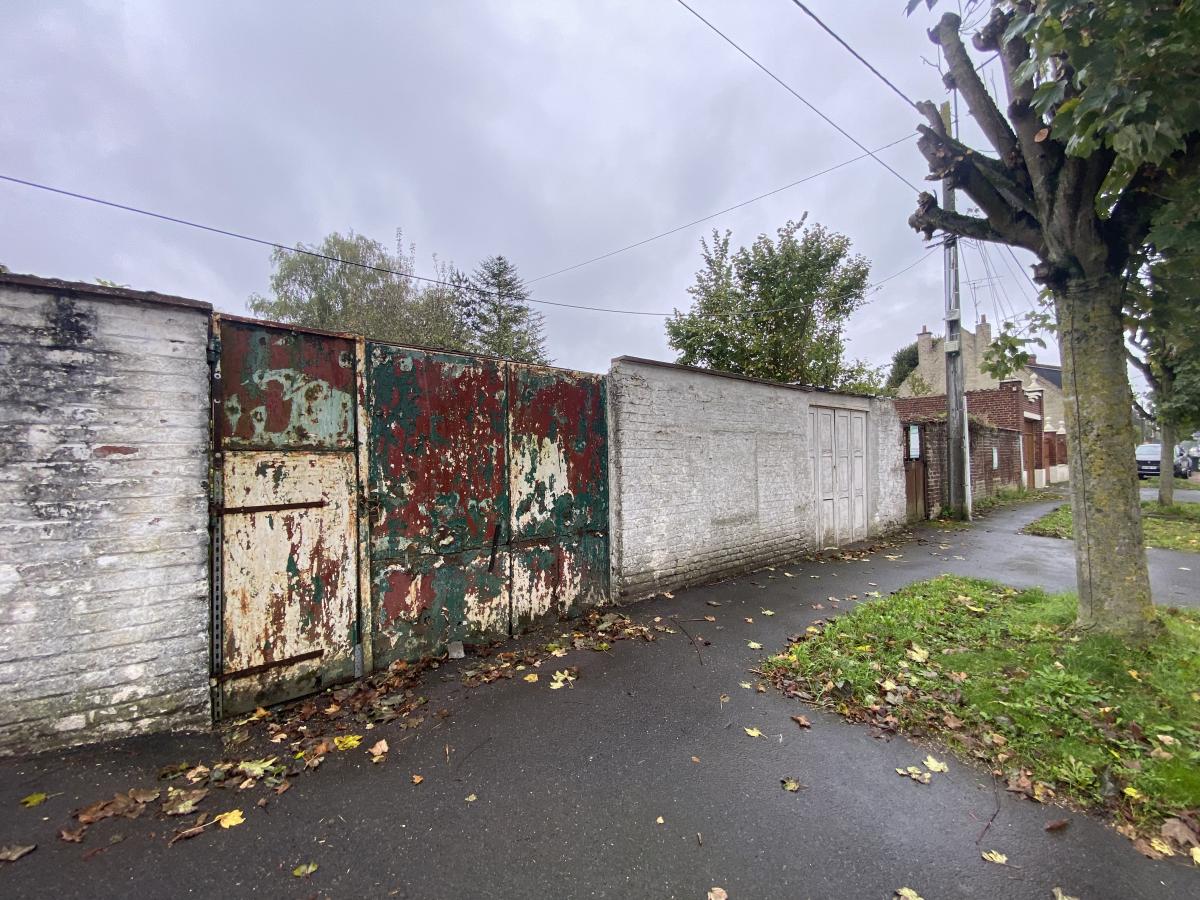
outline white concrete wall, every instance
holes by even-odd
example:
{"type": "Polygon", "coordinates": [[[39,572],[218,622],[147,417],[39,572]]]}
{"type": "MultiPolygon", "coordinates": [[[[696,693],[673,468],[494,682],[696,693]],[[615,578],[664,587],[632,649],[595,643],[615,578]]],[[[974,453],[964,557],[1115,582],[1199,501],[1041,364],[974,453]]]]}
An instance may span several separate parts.
{"type": "Polygon", "coordinates": [[[627,600],[790,559],[814,549],[817,513],[809,453],[808,412],[810,404],[868,410],[868,446],[874,458],[867,461],[868,528],[873,535],[901,525],[906,515],[899,421],[892,402],[808,391],[627,358],[614,359],[609,378],[611,542],[614,597],[627,600]]]}
{"type": "Polygon", "coordinates": [[[0,753],[68,745],[133,733],[209,725],[207,470],[208,423],[207,305],[140,301],[126,293],[0,275],[0,543],[0,753]]]}

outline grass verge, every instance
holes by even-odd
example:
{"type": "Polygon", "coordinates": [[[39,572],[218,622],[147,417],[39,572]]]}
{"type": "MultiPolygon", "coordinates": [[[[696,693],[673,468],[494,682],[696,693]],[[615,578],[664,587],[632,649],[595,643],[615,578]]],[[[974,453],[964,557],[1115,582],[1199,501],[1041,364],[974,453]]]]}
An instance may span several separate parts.
{"type": "MultiPolygon", "coordinates": [[[[1200,490],[1200,481],[1174,477],[1174,490],[1200,490]]],[[[1159,488],[1160,476],[1150,476],[1139,485],[1142,487],[1159,488]]]]}
{"type": "Polygon", "coordinates": [[[905,588],[795,637],[788,650],[767,660],[766,671],[784,692],[887,730],[935,737],[962,756],[983,761],[1013,791],[1042,802],[1058,797],[1106,814],[1149,855],[1188,854],[1180,827],[1200,839],[1200,614],[1164,608],[1162,634],[1147,646],[1132,646],[1118,638],[1075,632],[1076,601],[1074,595],[1049,595],[1039,590],[1019,591],[990,582],[945,575],[905,588]]]}
{"type": "MultiPolygon", "coordinates": [[[[1181,503],[1166,507],[1150,501],[1141,503],[1145,546],[1181,551],[1200,552],[1200,504],[1181,503]]],[[[1030,534],[1068,539],[1073,538],[1073,526],[1070,504],[1064,504],[1027,526],[1024,531],[1030,534]]]]}

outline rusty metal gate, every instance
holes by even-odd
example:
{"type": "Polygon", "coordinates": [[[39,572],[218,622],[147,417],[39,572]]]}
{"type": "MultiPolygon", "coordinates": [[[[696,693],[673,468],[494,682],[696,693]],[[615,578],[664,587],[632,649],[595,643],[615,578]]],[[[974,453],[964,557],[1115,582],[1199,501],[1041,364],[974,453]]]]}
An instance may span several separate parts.
{"type": "Polygon", "coordinates": [[[477,645],[510,635],[544,613],[566,614],[606,596],[608,576],[607,428],[603,377],[459,354],[428,351],[370,342],[366,352],[366,406],[368,423],[368,525],[371,573],[371,651],[375,664],[436,654],[452,640],[477,645]]]}
{"type": "Polygon", "coordinates": [[[213,443],[212,533],[213,537],[213,700],[219,717],[309,692],[355,675],[358,626],[358,470],[356,450],[356,343],[354,339],[226,317],[214,318],[213,443]]]}

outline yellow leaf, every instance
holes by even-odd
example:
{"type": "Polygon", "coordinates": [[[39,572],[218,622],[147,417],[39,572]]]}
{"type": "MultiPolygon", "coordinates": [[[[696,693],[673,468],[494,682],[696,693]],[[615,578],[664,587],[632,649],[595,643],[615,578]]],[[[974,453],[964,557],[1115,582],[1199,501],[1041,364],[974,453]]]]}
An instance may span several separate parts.
{"type": "Polygon", "coordinates": [[[914,643],[906,652],[907,657],[918,663],[923,663],[927,661],[929,657],[929,652],[918,645],[914,643]]]}
{"type": "Polygon", "coordinates": [[[31,808],[38,806],[47,800],[48,796],[45,792],[37,792],[26,796],[20,800],[20,804],[24,807],[31,808]]]}
{"type": "Polygon", "coordinates": [[[417,785],[421,784],[425,780],[423,775],[417,774],[413,774],[411,777],[412,784],[417,785]]]}
{"type": "Polygon", "coordinates": [[[552,651],[551,655],[555,657],[561,658],[566,656],[568,652],[567,649],[559,648],[552,651]]]}
{"type": "Polygon", "coordinates": [[[879,683],[881,690],[888,692],[895,691],[898,686],[894,681],[889,678],[879,683]]]}
{"type": "Polygon", "coordinates": [[[314,873],[318,869],[318,865],[314,862],[310,862],[305,864],[302,864],[293,869],[292,874],[296,877],[300,878],[307,877],[314,873]]]}
{"type": "Polygon", "coordinates": [[[1168,843],[1159,837],[1152,837],[1150,840],[1150,845],[1153,850],[1165,856],[1175,856],[1174,852],[1168,843]]]}
{"type": "Polygon", "coordinates": [[[1193,847],[1190,851],[1190,855],[1192,860],[1195,865],[1200,866],[1200,847],[1193,847]]]}
{"type": "Polygon", "coordinates": [[[869,653],[873,652],[873,646],[870,644],[862,644],[856,646],[855,648],[856,652],[869,653]]]}
{"type": "Polygon", "coordinates": [[[250,718],[253,720],[261,720],[270,717],[271,713],[262,707],[257,707],[250,718]]]}
{"type": "Polygon", "coordinates": [[[744,730],[747,735],[753,738],[763,737],[763,733],[756,727],[744,727],[744,730]]]}
{"type": "Polygon", "coordinates": [[[1145,796],[1133,786],[1128,786],[1124,788],[1123,793],[1132,800],[1137,802],[1145,799],[1145,796]]]}
{"type": "Polygon", "coordinates": [[[661,825],[665,824],[664,819],[662,816],[660,816],[656,818],[656,824],[661,825]]]}
{"type": "Polygon", "coordinates": [[[744,689],[752,689],[753,687],[752,683],[747,681],[742,681],[744,682],[739,682],[739,686],[744,689]]]}
{"type": "Polygon", "coordinates": [[[997,864],[1002,865],[1006,864],[1008,859],[1006,855],[994,850],[989,850],[981,853],[982,858],[987,861],[997,864]]]}
{"type": "Polygon", "coordinates": [[[216,816],[216,820],[223,829],[227,829],[244,823],[244,817],[241,809],[235,809],[228,812],[216,816]]]}
{"type": "Polygon", "coordinates": [[[925,900],[914,890],[907,887],[903,887],[896,890],[894,896],[898,900],[925,900]]]}
{"type": "Polygon", "coordinates": [[[334,741],[336,748],[340,751],[344,751],[357,748],[360,744],[362,739],[362,735],[340,735],[334,737],[334,741]]]}
{"type": "Polygon", "coordinates": [[[927,755],[923,763],[926,768],[933,772],[938,772],[943,773],[948,771],[948,767],[945,763],[938,760],[931,755],[927,755]]]}
{"type": "Polygon", "coordinates": [[[1052,890],[1052,896],[1053,900],[1079,900],[1079,898],[1066,894],[1061,888],[1056,886],[1052,890]]]}
{"type": "Polygon", "coordinates": [[[1133,679],[1141,681],[1141,677],[1138,671],[1134,669],[1128,669],[1128,673],[1133,679]]]}
{"type": "Polygon", "coordinates": [[[795,793],[799,791],[801,786],[797,779],[791,778],[781,779],[781,784],[784,790],[795,793]]]}
{"type": "Polygon", "coordinates": [[[772,616],[776,614],[773,610],[765,609],[760,609],[761,614],[765,616],[772,616]]]}
{"type": "Polygon", "coordinates": [[[747,644],[748,647],[753,650],[761,650],[763,646],[759,643],[754,641],[749,641],[747,644]]]}
{"type": "Polygon", "coordinates": [[[477,801],[477,796],[473,793],[465,797],[465,802],[470,803],[477,801]]]}
{"type": "Polygon", "coordinates": [[[523,680],[530,683],[534,683],[538,681],[539,677],[537,673],[531,673],[524,676],[523,680]]]}

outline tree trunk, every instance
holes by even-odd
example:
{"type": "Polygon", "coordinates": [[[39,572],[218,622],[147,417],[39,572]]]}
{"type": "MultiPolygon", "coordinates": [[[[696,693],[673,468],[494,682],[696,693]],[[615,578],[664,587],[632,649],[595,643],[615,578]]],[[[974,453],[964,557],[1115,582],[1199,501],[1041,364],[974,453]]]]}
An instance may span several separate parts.
{"type": "Polygon", "coordinates": [[[1161,438],[1160,449],[1160,473],[1159,480],[1158,501],[1161,505],[1168,506],[1173,505],[1174,481],[1174,469],[1176,430],[1173,424],[1165,421],[1160,424],[1161,438]]]}
{"type": "Polygon", "coordinates": [[[1120,282],[1108,276],[1097,280],[1074,279],[1054,292],[1063,360],[1063,387],[1067,426],[1079,602],[1078,622],[1079,626],[1136,637],[1150,632],[1154,616],[1144,549],[1134,448],[1135,436],[1131,418],[1132,398],[1124,361],[1120,282]]]}

